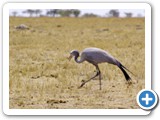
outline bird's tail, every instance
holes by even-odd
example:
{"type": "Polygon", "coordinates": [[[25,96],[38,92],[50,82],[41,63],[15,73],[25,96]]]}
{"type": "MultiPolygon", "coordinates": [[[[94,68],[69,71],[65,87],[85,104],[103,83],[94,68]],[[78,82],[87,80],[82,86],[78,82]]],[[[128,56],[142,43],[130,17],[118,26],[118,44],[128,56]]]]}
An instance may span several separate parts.
{"type": "Polygon", "coordinates": [[[131,72],[125,67],[120,63],[119,63],[118,67],[120,68],[124,75],[127,81],[131,80],[130,76],[129,76],[125,70],[125,69],[131,73],[134,74],[131,72]]]}

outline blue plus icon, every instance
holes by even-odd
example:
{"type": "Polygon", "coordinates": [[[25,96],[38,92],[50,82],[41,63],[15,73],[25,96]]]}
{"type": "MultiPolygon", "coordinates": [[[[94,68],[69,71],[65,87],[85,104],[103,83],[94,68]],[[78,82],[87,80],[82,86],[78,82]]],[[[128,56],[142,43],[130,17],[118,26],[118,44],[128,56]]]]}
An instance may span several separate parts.
{"type": "Polygon", "coordinates": [[[153,108],[153,106],[154,108],[157,103],[157,94],[152,90],[142,90],[138,93],[137,98],[137,102],[140,107],[145,110],[149,110],[153,108]]]}
{"type": "Polygon", "coordinates": [[[148,93],[147,92],[145,98],[142,98],[142,101],[145,101],[145,104],[148,105],[149,105],[149,101],[153,101],[153,98],[150,98],[148,93]]]}

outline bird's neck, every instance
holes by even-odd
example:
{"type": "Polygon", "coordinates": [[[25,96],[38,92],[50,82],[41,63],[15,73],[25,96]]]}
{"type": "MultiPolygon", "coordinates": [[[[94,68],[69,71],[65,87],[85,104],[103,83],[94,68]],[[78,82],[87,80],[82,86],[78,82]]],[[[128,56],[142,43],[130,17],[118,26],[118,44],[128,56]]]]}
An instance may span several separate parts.
{"type": "Polygon", "coordinates": [[[78,60],[79,55],[76,55],[78,56],[74,56],[76,57],[74,58],[77,63],[82,63],[84,60],[81,58],[82,59],[78,60]]]}

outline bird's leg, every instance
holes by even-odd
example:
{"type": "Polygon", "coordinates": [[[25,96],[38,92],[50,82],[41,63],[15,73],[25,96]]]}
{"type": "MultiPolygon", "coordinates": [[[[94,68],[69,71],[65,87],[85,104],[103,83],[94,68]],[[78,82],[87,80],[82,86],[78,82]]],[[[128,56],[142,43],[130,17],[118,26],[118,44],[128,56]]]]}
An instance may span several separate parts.
{"type": "Polygon", "coordinates": [[[99,77],[99,81],[100,89],[101,91],[101,84],[102,86],[101,81],[101,72],[97,64],[96,68],[99,74],[98,73],[99,77]]]}
{"type": "Polygon", "coordinates": [[[97,71],[96,75],[92,77],[88,80],[84,81],[79,88],[83,87],[86,83],[90,81],[96,77],[101,74],[98,66],[96,65],[95,64],[97,71]]]}
{"type": "Polygon", "coordinates": [[[101,89],[101,84],[102,86],[101,81],[101,72],[99,70],[99,79],[100,91],[101,89]]]}
{"type": "Polygon", "coordinates": [[[79,88],[83,87],[86,83],[90,81],[99,75],[99,72],[97,71],[96,75],[92,77],[88,80],[84,81],[79,88]]]}

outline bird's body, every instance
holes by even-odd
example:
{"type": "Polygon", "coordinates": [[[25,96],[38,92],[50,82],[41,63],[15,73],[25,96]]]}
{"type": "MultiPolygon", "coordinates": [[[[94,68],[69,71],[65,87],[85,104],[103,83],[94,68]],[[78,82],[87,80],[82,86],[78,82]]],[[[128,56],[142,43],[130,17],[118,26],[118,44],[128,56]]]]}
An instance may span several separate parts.
{"type": "Polygon", "coordinates": [[[128,70],[130,72],[126,67],[125,67],[116,59],[106,51],[98,48],[87,48],[82,51],[80,56],[81,56],[79,60],[78,61],[79,53],[77,50],[72,50],[70,54],[70,60],[74,55],[74,58],[77,63],[81,63],[85,61],[86,61],[92,64],[96,67],[97,73],[97,74],[88,80],[82,83],[80,87],[84,86],[83,85],[91,80],[97,76],[99,76],[100,86],[100,90],[101,88],[101,74],[100,70],[98,66],[98,64],[106,62],[114,65],[118,66],[124,75],[127,81],[131,79],[130,77],[124,69],[128,70]]]}
{"type": "Polygon", "coordinates": [[[84,60],[89,62],[93,64],[97,64],[107,62],[111,64],[117,65],[115,64],[117,64],[117,60],[106,51],[103,50],[98,48],[87,48],[83,50],[81,54],[81,59],[85,59],[84,60]]]}

